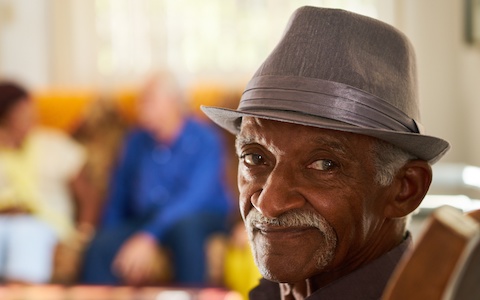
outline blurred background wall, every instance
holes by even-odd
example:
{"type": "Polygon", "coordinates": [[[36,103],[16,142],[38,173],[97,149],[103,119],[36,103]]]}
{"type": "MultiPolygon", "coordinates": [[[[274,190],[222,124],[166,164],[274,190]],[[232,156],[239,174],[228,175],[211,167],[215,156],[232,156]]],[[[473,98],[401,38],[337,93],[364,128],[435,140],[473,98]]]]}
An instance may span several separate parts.
{"type": "MultiPolygon", "coordinates": [[[[450,141],[453,147],[443,161],[480,165],[480,138],[477,132],[480,125],[480,46],[467,42],[465,37],[466,5],[468,1],[428,0],[340,0],[334,1],[268,0],[16,0],[0,0],[0,76],[18,79],[34,89],[64,88],[110,90],[136,85],[149,70],[162,67],[170,67],[176,71],[187,86],[197,82],[214,82],[225,87],[241,88],[273,47],[280,36],[290,14],[298,5],[312,5],[347,8],[385,21],[404,31],[414,45],[417,54],[422,116],[422,122],[430,134],[440,136],[450,141]]],[[[477,8],[479,0],[470,0],[477,8]]]]}

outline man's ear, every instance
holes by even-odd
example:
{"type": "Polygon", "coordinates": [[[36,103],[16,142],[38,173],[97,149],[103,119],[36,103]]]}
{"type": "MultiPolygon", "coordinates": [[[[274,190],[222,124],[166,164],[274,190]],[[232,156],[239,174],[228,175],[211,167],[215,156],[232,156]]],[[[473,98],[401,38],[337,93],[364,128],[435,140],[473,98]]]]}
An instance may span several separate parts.
{"type": "Polygon", "coordinates": [[[384,213],[386,218],[396,218],[403,217],[411,213],[419,206],[426,194],[430,186],[432,179],[432,170],[428,162],[421,160],[413,160],[406,163],[397,173],[391,185],[392,191],[394,193],[387,202],[384,213]]]}

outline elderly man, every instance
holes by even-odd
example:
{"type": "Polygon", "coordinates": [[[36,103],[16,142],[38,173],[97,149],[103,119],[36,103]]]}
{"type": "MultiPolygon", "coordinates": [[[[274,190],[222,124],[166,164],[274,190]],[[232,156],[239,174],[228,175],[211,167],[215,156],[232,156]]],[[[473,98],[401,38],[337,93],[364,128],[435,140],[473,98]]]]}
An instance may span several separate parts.
{"type": "Polygon", "coordinates": [[[211,107],[202,108],[213,121],[237,136],[236,146],[240,161],[238,175],[241,213],[245,222],[256,262],[264,278],[250,294],[251,299],[379,299],[391,273],[411,240],[406,228],[408,216],[418,207],[428,190],[432,177],[431,164],[438,160],[450,147],[443,139],[425,135],[419,121],[414,53],[405,36],[392,27],[379,21],[345,11],[302,6],[294,13],[280,42],[255,74],[245,90],[237,110],[211,107]]]}

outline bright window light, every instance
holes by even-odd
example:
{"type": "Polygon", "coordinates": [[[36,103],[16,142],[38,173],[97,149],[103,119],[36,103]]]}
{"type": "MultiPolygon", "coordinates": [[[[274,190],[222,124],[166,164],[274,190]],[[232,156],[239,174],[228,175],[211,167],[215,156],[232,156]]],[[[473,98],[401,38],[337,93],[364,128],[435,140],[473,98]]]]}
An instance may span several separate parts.
{"type": "Polygon", "coordinates": [[[420,209],[432,210],[440,207],[446,205],[454,207],[464,212],[480,209],[480,200],[472,199],[467,196],[463,195],[427,195],[422,202],[420,206],[420,209]]]}
{"type": "Polygon", "coordinates": [[[462,176],[463,182],[467,185],[473,186],[474,187],[480,188],[480,168],[471,166],[466,166],[463,171],[462,176]]]}
{"type": "Polygon", "coordinates": [[[95,6],[97,61],[97,71],[105,78],[129,78],[157,68],[170,67],[180,74],[203,75],[220,74],[223,80],[235,80],[235,76],[242,78],[250,76],[277,43],[292,12],[300,6],[307,5],[342,8],[347,9],[373,17],[377,17],[376,4],[378,0],[229,0],[95,0],[95,6]]]}

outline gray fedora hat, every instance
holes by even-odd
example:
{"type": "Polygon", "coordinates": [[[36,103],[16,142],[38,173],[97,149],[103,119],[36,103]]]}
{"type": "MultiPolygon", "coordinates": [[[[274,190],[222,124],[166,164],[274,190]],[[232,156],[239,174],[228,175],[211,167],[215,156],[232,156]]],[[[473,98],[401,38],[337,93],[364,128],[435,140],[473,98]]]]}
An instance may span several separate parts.
{"type": "Polygon", "coordinates": [[[443,156],[449,148],[448,142],[439,138],[426,135],[419,121],[420,117],[418,103],[415,57],[412,46],[404,35],[392,26],[377,20],[343,10],[319,8],[306,6],[298,9],[294,12],[280,41],[248,83],[236,110],[218,107],[201,107],[208,117],[222,127],[235,134],[239,132],[242,117],[248,116],[367,135],[389,142],[409,152],[419,158],[433,163],[443,156]]]}

